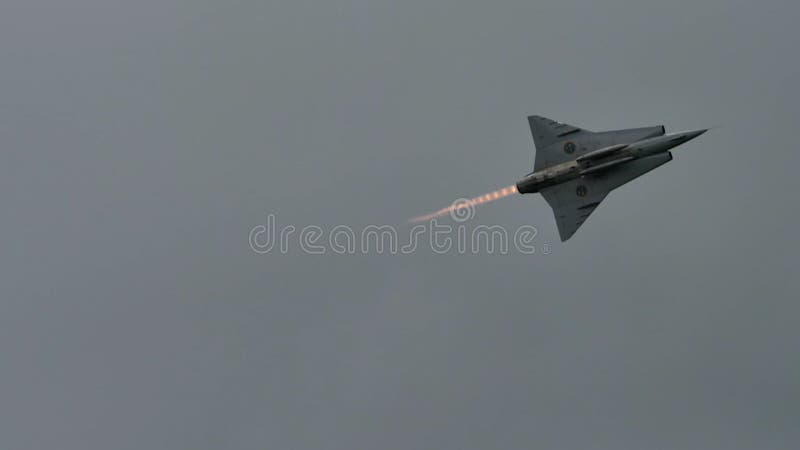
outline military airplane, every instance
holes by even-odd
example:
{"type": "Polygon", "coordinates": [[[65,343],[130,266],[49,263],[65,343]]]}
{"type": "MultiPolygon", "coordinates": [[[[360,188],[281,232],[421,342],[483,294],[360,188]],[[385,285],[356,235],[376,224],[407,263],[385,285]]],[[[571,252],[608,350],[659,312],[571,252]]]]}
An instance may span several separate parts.
{"type": "Polygon", "coordinates": [[[554,211],[561,241],[565,241],[570,238],[611,191],[672,160],[671,149],[705,133],[706,129],[665,134],[664,126],[657,126],[610,131],[594,132],[539,116],[529,116],[528,120],[536,149],[534,171],[516,183],[516,189],[521,194],[540,192],[554,211]]]}

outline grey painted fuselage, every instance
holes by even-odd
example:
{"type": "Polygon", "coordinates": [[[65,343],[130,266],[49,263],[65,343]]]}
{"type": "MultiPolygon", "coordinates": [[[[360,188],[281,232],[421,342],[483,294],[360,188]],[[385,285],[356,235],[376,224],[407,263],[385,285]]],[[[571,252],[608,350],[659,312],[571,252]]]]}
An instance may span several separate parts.
{"type": "Polygon", "coordinates": [[[529,122],[537,150],[534,171],[515,184],[518,192],[523,194],[540,192],[553,209],[562,241],[569,239],[610,191],[671,160],[672,156],[669,150],[704,133],[705,129],[666,134],[663,126],[601,132],[592,132],[537,116],[529,116],[529,122]]]}
{"type": "Polygon", "coordinates": [[[708,130],[695,130],[668,134],[628,144],[620,144],[608,147],[610,151],[606,154],[590,159],[580,157],[533,172],[517,183],[517,189],[521,194],[538,192],[543,188],[555,185],[596,172],[603,170],[638,159],[663,153],[702,134],[708,130]]]}

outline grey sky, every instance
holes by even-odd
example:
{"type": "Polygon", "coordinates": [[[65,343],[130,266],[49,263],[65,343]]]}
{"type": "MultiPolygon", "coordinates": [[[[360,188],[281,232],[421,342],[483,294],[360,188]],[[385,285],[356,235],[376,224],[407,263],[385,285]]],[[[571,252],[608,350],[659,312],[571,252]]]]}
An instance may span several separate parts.
{"type": "Polygon", "coordinates": [[[0,447],[14,449],[546,449],[796,449],[800,443],[800,291],[797,287],[797,122],[800,111],[797,19],[800,9],[796,1],[426,1],[346,0],[320,1],[98,0],[5,0],[0,7],[0,256],[0,447]],[[552,255],[435,255],[427,251],[408,256],[256,255],[248,247],[248,232],[273,212],[281,225],[390,224],[511,183],[530,170],[533,146],[524,116],[536,113],[594,130],[664,124],[669,131],[722,125],[674,152],[676,160],[613,193],[571,241],[561,245],[550,209],[540,196],[515,197],[479,209],[479,223],[539,227],[538,242],[552,244],[552,255]]]}

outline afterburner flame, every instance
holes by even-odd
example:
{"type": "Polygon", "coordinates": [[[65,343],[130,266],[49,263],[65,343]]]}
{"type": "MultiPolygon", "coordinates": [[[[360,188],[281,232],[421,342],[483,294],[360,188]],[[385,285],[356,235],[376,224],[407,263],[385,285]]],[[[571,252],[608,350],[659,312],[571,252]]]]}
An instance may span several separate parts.
{"type": "Polygon", "coordinates": [[[449,206],[441,209],[432,213],[412,218],[407,222],[414,223],[423,222],[449,214],[461,217],[468,216],[473,213],[475,206],[482,204],[491,202],[517,193],[516,185],[513,185],[470,199],[455,202],[449,206]]]}

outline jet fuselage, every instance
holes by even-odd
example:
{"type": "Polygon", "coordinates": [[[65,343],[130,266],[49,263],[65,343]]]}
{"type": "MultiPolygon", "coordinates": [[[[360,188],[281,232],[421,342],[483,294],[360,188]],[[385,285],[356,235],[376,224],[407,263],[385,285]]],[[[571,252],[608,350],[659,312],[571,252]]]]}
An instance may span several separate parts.
{"type": "Polygon", "coordinates": [[[704,129],[667,134],[626,144],[618,144],[590,152],[571,160],[535,171],[516,183],[517,191],[522,194],[538,192],[545,188],[563,183],[592,174],[599,174],[606,170],[635,160],[652,156],[663,153],[708,131],[704,129]]]}

